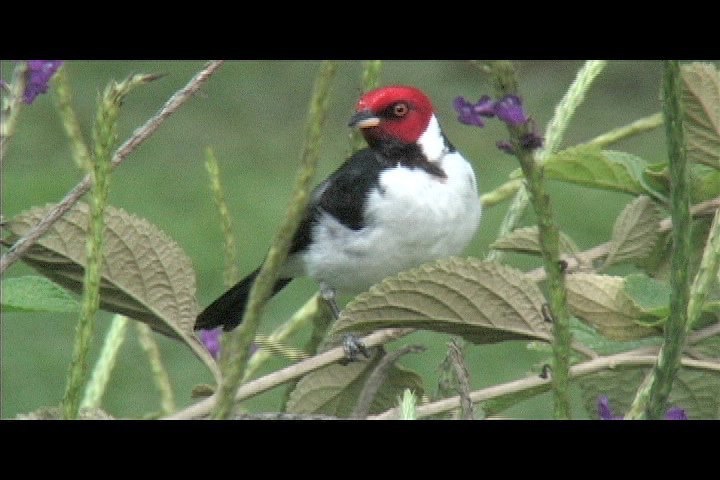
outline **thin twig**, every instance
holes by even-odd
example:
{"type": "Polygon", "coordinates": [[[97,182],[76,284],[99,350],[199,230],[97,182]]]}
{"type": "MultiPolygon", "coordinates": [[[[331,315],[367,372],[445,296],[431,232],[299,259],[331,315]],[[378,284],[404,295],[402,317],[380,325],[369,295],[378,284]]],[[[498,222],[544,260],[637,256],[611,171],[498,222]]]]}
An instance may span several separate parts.
{"type": "MultiPolygon", "coordinates": [[[[142,126],[134,131],[131,137],[117,149],[112,158],[112,168],[116,167],[124,161],[127,157],[131,153],[157,130],[163,122],[194,95],[222,65],[223,61],[214,61],[208,63],[199,73],[195,75],[185,87],[173,94],[161,109],[142,126]]],[[[84,179],[71,190],[60,203],[51,210],[48,215],[32,228],[5,253],[0,260],[0,274],[4,273],[7,268],[14,263],[61,217],[90,189],[91,183],[90,175],[86,175],[84,179]]]]}
{"type": "MultiPolygon", "coordinates": [[[[578,364],[571,367],[569,373],[569,378],[576,378],[588,375],[602,370],[616,368],[620,366],[649,366],[654,365],[657,359],[657,355],[636,355],[634,351],[630,351],[614,355],[601,357],[578,364]]],[[[550,388],[551,379],[544,379],[537,375],[475,391],[470,394],[471,400],[476,403],[516,393],[543,386],[550,388]]],[[[459,395],[417,407],[417,418],[440,414],[459,408],[461,400],[459,395]]],[[[699,361],[683,357],[681,364],[686,367],[720,372],[720,362],[699,361]]],[[[366,418],[370,420],[398,419],[398,409],[394,408],[377,415],[366,418]]]]}
{"type": "Polygon", "coordinates": [[[335,416],[318,414],[296,414],[272,412],[264,412],[266,413],[243,414],[238,414],[231,417],[232,420],[310,420],[315,421],[322,420],[320,421],[335,420],[347,420],[347,419],[335,416]]]}
{"type": "MultiPolygon", "coordinates": [[[[344,348],[340,346],[327,351],[303,361],[244,384],[239,387],[235,396],[235,403],[250,398],[270,389],[345,358],[344,348]]],[[[165,418],[178,420],[202,418],[208,415],[214,407],[216,400],[216,394],[205,399],[165,418]]],[[[362,339],[363,343],[368,347],[380,345],[412,333],[415,329],[384,329],[373,333],[362,339]]]]}
{"type": "Polygon", "coordinates": [[[461,407],[461,419],[468,420],[474,419],[473,405],[470,396],[470,383],[469,374],[461,347],[454,338],[448,345],[448,356],[455,372],[455,376],[458,384],[457,389],[459,394],[461,407]]]}

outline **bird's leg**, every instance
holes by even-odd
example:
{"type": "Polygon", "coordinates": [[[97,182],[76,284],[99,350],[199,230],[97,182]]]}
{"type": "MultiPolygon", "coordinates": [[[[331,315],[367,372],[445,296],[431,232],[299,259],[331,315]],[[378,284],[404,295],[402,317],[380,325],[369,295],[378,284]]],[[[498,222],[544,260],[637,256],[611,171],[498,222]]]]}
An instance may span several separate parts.
{"type": "MultiPolygon", "coordinates": [[[[370,356],[367,347],[353,334],[346,334],[343,338],[343,347],[346,358],[345,364],[356,360],[360,352],[368,359],[370,356]]],[[[340,310],[335,300],[336,294],[335,289],[323,282],[320,282],[320,294],[322,298],[326,303],[330,309],[335,321],[340,317],[340,310]]]]}
{"type": "Polygon", "coordinates": [[[326,303],[330,309],[332,313],[334,320],[338,319],[340,315],[340,311],[337,304],[335,299],[336,295],[335,289],[323,282],[320,282],[320,294],[322,298],[326,303]]]}

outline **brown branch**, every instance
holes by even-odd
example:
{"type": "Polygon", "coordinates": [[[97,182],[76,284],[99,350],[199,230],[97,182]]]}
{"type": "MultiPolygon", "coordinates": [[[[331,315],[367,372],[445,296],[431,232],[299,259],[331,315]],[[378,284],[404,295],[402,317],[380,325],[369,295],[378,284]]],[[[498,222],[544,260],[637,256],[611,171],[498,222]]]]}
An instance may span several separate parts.
{"type": "MultiPolygon", "coordinates": [[[[657,355],[640,355],[633,351],[608,356],[600,357],[570,367],[569,378],[575,378],[585,376],[602,370],[615,368],[619,366],[653,366],[657,360],[657,355]]],[[[550,388],[551,379],[538,376],[534,376],[474,391],[470,395],[471,400],[476,403],[508,395],[543,386],[550,388]]],[[[417,407],[416,412],[418,418],[444,413],[458,408],[462,404],[459,395],[417,407]]],[[[710,370],[720,373],[720,362],[699,361],[683,357],[681,364],[686,367],[710,370]]],[[[368,417],[369,420],[376,420],[395,419],[399,418],[399,408],[393,408],[381,414],[368,417]]]]}
{"type": "MultiPolygon", "coordinates": [[[[112,168],[118,166],[141,144],[151,136],[160,126],[163,122],[194,95],[222,65],[223,61],[214,61],[209,63],[189,81],[187,85],[173,94],[161,109],[142,126],[135,130],[129,139],[118,148],[112,157],[112,168]]],[[[36,225],[32,228],[5,253],[0,260],[0,274],[4,273],[7,268],[14,263],[61,217],[86,193],[91,189],[91,177],[87,174],[82,181],[77,185],[36,225]]]]}
{"type": "MultiPolygon", "coordinates": [[[[337,362],[345,358],[344,350],[341,346],[332,349],[310,358],[247,383],[240,386],[235,397],[235,403],[244,400],[330,364],[337,362]]],[[[214,407],[217,395],[213,395],[176,413],[163,418],[165,419],[186,420],[206,417],[214,407]]],[[[363,343],[368,347],[383,344],[409,334],[415,330],[412,329],[384,329],[373,333],[362,339],[363,343]]]]}
{"type": "Polygon", "coordinates": [[[470,420],[474,419],[473,404],[470,397],[470,381],[469,374],[461,347],[454,338],[448,345],[448,355],[455,372],[455,376],[458,382],[457,389],[460,398],[461,412],[461,419],[466,420],[470,420]]]}

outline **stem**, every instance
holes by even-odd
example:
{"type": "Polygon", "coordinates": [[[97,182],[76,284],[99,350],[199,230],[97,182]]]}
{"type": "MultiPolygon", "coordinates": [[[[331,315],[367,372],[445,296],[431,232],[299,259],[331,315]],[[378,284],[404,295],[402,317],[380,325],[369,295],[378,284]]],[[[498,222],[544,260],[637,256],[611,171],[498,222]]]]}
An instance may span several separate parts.
{"type": "Polygon", "coordinates": [[[541,165],[549,155],[557,151],[561,144],[568,125],[575,112],[585,99],[585,95],[596,78],[604,69],[607,65],[607,61],[586,61],[577,74],[575,79],[562,99],[557,105],[554,114],[545,131],[545,143],[543,148],[538,151],[536,157],[541,165]]]}
{"type": "Polygon", "coordinates": [[[106,90],[100,103],[93,133],[95,146],[94,157],[91,162],[93,183],[90,207],[90,217],[86,250],[86,265],[84,279],[83,298],[68,379],[63,402],[63,415],[65,419],[76,419],[79,411],[81,390],[86,376],[88,355],[95,325],[95,314],[99,308],[100,298],[100,286],[102,262],[102,251],[104,239],[104,215],[109,189],[111,150],[116,140],[116,130],[121,96],[113,82],[106,90]]]}
{"type": "Polygon", "coordinates": [[[117,356],[124,341],[127,329],[128,318],[117,313],[113,318],[112,324],[106,335],[105,340],[98,359],[93,370],[91,377],[86,386],[84,396],[81,403],[81,408],[98,408],[100,405],[112,372],[114,368],[117,356]]]}
{"type": "Polygon", "coordinates": [[[661,112],[639,119],[629,124],[612,130],[596,137],[584,145],[592,145],[604,148],[612,144],[624,139],[656,128],[663,124],[663,117],[661,112]]]}
{"type": "MultiPolygon", "coordinates": [[[[480,196],[482,207],[484,209],[492,207],[506,200],[517,193],[520,189],[524,189],[524,184],[522,179],[518,178],[518,179],[509,180],[497,188],[480,196]]],[[[499,252],[499,250],[493,250],[493,252],[499,252]]]]}
{"type": "Polygon", "coordinates": [[[23,105],[22,98],[25,88],[25,74],[27,66],[26,62],[17,62],[13,72],[11,83],[7,85],[7,90],[3,96],[2,104],[0,107],[0,168],[5,157],[6,150],[9,140],[14,133],[19,113],[23,105]]]}
{"type": "MultiPolygon", "coordinates": [[[[556,107],[555,112],[545,131],[544,148],[536,152],[536,160],[542,165],[548,155],[556,151],[561,145],[564,133],[575,111],[584,100],[585,94],[594,80],[606,66],[607,61],[587,61],[579,71],[575,79],[564,96],[556,107]]],[[[511,205],[502,222],[497,238],[501,238],[512,232],[520,221],[528,203],[528,193],[524,185],[519,188],[511,205]]],[[[516,93],[518,89],[511,64],[507,62],[494,62],[493,67],[496,89],[500,96],[516,93]],[[500,79],[498,71],[504,71],[509,74],[500,79]]],[[[487,256],[487,260],[500,261],[504,253],[493,249],[487,256]]]]}
{"type": "MultiPolygon", "coordinates": [[[[276,342],[281,342],[305,325],[318,314],[318,295],[314,295],[299,309],[295,312],[291,318],[272,333],[268,340],[276,342]]],[[[259,349],[250,359],[242,379],[242,383],[248,381],[262,364],[273,354],[269,351],[264,349],[259,349]]]]}
{"type": "Polygon", "coordinates": [[[249,348],[258,329],[264,304],[270,296],[281,266],[286,257],[294,234],[300,222],[308,201],[313,178],[318,160],[322,129],[326,115],[330,84],[336,69],[335,62],[324,61],[316,78],[309,110],[305,145],[300,169],[286,218],[274,239],[266,259],[251,290],[247,308],[241,327],[235,333],[228,336],[229,340],[223,344],[221,365],[226,366],[218,394],[218,401],[212,416],[216,419],[227,419],[231,414],[235,395],[246,366],[249,353],[249,348]]]}
{"type": "MultiPolygon", "coordinates": [[[[658,356],[657,363],[647,387],[649,393],[645,415],[651,419],[662,419],[675,375],[680,365],[680,357],[687,333],[687,317],[689,298],[689,288],[688,269],[690,246],[689,186],[688,182],[685,141],[682,120],[681,89],[680,69],[678,61],[666,61],[663,79],[663,112],[665,119],[671,187],[671,215],[674,227],[671,233],[673,241],[670,277],[671,296],[670,301],[670,315],[665,326],[665,339],[658,356]]],[[[633,405],[642,397],[644,392],[640,389],[633,405]]]]}
{"type": "Polygon", "coordinates": [[[76,114],[72,106],[72,94],[67,72],[65,68],[60,68],[53,78],[55,97],[56,108],[60,115],[63,126],[71,144],[73,154],[73,158],[77,166],[83,169],[87,169],[91,162],[89,150],[83,137],[79,122],[76,114]]]}
{"type": "MultiPolygon", "coordinates": [[[[220,61],[209,62],[209,63],[189,81],[187,85],[172,95],[162,108],[141,127],[135,130],[130,138],[115,151],[112,160],[112,168],[117,167],[141,144],[146,140],[163,124],[165,120],[190,99],[194,97],[195,94],[224,63],[220,61]]],[[[7,268],[14,263],[62,216],[86,193],[91,189],[91,175],[86,175],[47,216],[31,229],[9,249],[0,259],[0,274],[4,273],[7,268]]]]}
{"type": "MultiPolygon", "coordinates": [[[[553,320],[553,359],[552,378],[554,405],[554,416],[558,419],[570,419],[570,408],[568,386],[568,375],[570,363],[571,335],[564,280],[564,275],[560,266],[559,241],[559,231],[553,220],[552,210],[549,196],[546,189],[541,161],[534,158],[533,150],[522,146],[521,138],[532,132],[527,124],[515,126],[508,124],[511,140],[525,178],[529,197],[537,217],[539,233],[539,243],[545,268],[550,299],[550,308],[553,320]]],[[[499,85],[515,85],[514,72],[511,64],[507,62],[497,62],[495,75],[500,78],[499,85]]],[[[555,117],[568,118],[573,113],[570,107],[562,109],[558,106],[555,117]]],[[[553,130],[554,138],[559,138],[565,128],[556,127],[559,131],[553,130]]],[[[503,90],[500,94],[517,93],[511,91],[503,90]]],[[[546,150],[552,152],[552,146],[546,150]]]]}
{"type": "Polygon", "coordinates": [[[220,217],[223,236],[224,246],[225,267],[224,272],[224,284],[229,288],[239,280],[239,273],[237,265],[236,252],[237,251],[235,237],[232,230],[231,219],[225,198],[224,191],[220,178],[219,166],[213,151],[211,147],[207,147],[205,165],[210,181],[210,188],[213,194],[213,198],[220,217]]]}
{"type": "Polygon", "coordinates": [[[140,322],[136,322],[136,326],[138,333],[138,338],[143,349],[148,357],[153,375],[153,378],[161,396],[161,413],[168,414],[176,410],[175,405],[172,387],[166,370],[162,362],[159,347],[153,338],[151,329],[145,324],[140,322]]]}

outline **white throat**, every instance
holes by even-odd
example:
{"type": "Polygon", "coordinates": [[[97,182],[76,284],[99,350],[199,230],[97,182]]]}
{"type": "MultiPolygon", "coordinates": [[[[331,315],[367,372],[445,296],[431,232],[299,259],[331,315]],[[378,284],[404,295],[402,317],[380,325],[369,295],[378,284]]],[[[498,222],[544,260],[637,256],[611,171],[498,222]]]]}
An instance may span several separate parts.
{"type": "Polygon", "coordinates": [[[423,134],[419,138],[417,143],[421,148],[423,153],[430,162],[439,163],[448,152],[448,149],[445,143],[439,123],[435,115],[433,114],[430,119],[428,126],[423,134]]]}

